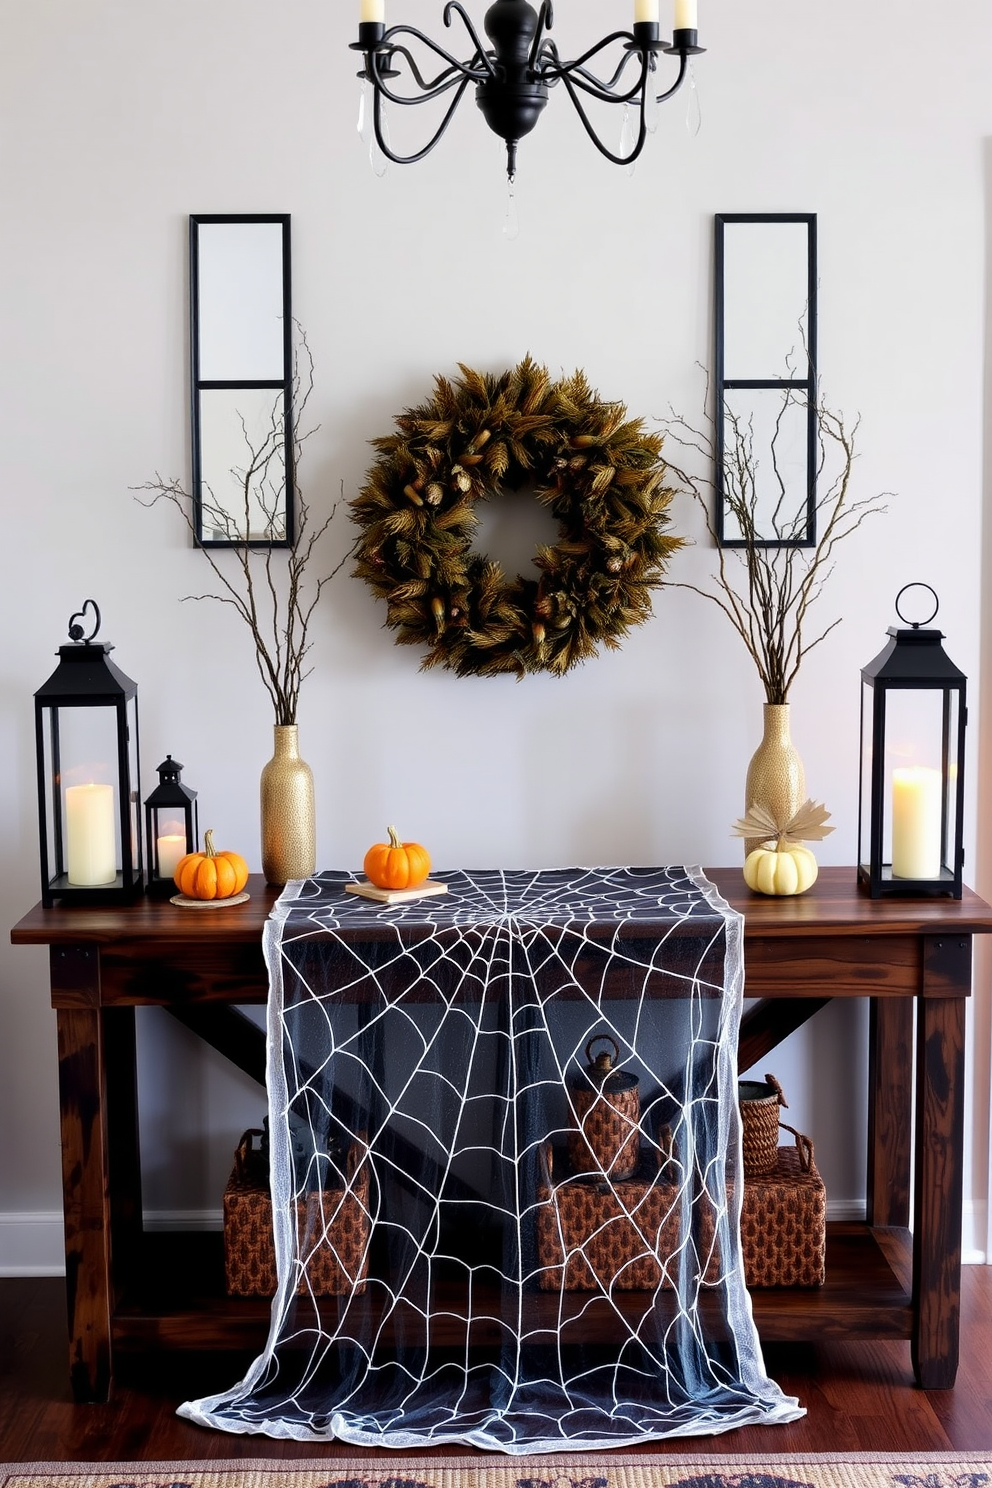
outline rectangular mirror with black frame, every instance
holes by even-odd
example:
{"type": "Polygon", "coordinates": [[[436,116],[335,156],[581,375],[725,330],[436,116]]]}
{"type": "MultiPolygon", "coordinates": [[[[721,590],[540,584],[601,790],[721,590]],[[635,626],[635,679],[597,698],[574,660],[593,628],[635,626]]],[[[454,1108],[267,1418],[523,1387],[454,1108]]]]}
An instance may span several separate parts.
{"type": "Polygon", "coordinates": [[[192,484],[196,538],[202,546],[290,546],[294,540],[293,473],[293,365],[289,215],[282,214],[244,215],[190,215],[191,428],[192,484]]]}
{"type": "Polygon", "coordinates": [[[715,217],[715,360],[716,534],[723,546],[814,547],[816,539],[816,478],[818,459],[816,404],[816,337],[817,279],[815,214],[720,214],[715,217]]]}

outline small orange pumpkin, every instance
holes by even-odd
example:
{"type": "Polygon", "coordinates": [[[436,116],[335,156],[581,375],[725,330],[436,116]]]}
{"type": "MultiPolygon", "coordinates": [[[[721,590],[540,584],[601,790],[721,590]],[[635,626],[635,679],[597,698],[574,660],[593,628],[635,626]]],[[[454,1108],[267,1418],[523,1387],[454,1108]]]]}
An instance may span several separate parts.
{"type": "Polygon", "coordinates": [[[366,853],[363,864],[365,875],[372,884],[383,889],[402,889],[419,887],[428,877],[431,865],[430,856],[424,847],[414,842],[401,843],[394,827],[388,827],[389,843],[376,843],[366,853]]]}
{"type": "Polygon", "coordinates": [[[215,850],[213,843],[213,829],[208,829],[204,834],[205,851],[185,854],[176,867],[174,881],[185,897],[205,900],[228,898],[241,892],[246,884],[249,870],[244,858],[235,852],[215,850]]]}

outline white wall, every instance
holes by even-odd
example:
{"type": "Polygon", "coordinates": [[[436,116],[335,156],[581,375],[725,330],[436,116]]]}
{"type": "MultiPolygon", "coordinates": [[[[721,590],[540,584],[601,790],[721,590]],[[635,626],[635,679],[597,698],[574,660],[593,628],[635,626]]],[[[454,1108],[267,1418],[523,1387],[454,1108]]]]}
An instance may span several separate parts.
{"type": "MultiPolygon", "coordinates": [[[[32,0],[0,0],[2,323],[3,660],[0,687],[0,904],[10,925],[38,899],[31,693],[48,676],[70,612],[96,597],[119,664],[139,682],[145,795],[166,752],[183,760],[205,824],[259,867],[257,782],[270,748],[270,717],[243,627],[221,607],[178,602],[205,587],[206,570],[173,512],[140,508],[131,489],[156,474],[184,476],[188,466],[186,224],[189,212],[288,211],[293,217],[295,307],[316,358],[315,434],[300,474],[315,511],[358,490],[374,438],[459,361],[498,371],[529,351],[557,373],[582,365],[599,391],[649,420],[699,409],[710,338],[712,214],[731,211],[815,211],[819,217],[822,381],[830,404],[862,418],[857,493],[894,492],[888,511],[839,552],[822,611],[844,623],[809,659],[793,692],[794,729],[811,793],[830,807],[837,828],[820,861],[849,864],[855,853],[859,668],[880,649],[900,585],[921,578],[938,589],[948,650],[973,681],[968,828],[969,873],[975,864],[981,613],[986,138],[992,131],[987,72],[992,14],[985,0],[960,0],[951,60],[934,53],[932,10],[919,0],[824,7],[779,0],[703,0],[702,134],[687,138],[681,101],[664,107],[659,133],[632,179],[596,156],[561,95],[520,151],[520,238],[504,241],[502,151],[469,99],[443,144],[422,164],[373,177],[356,138],[355,6],[340,0],[32,0]]],[[[319,611],[299,722],[317,784],[320,866],[353,866],[389,820],[431,845],[437,866],[738,859],[728,826],[740,809],[745,768],[759,737],[762,694],[744,649],[717,611],[685,591],[660,593],[653,618],[623,646],[564,679],[470,680],[418,672],[414,652],[393,646],[378,605],[358,582],[341,574],[319,611]]],[[[0,946],[0,1270],[58,1263],[59,1174],[54,1015],[48,1006],[45,952],[0,946]]],[[[258,1091],[153,1009],[140,1017],[147,1204],[154,1212],[215,1213],[237,1135],[262,1114],[258,1091]]],[[[863,1010],[834,1006],[768,1062],[785,1083],[796,1125],[812,1132],[835,1213],[863,1201],[863,1010]]],[[[969,1096],[968,1219],[980,1219],[987,1189],[988,961],[979,994],[969,1096]]],[[[629,6],[573,0],[556,8],[562,50],[579,49],[629,6]]],[[[392,12],[437,31],[441,6],[430,0],[391,0],[392,12]]],[[[704,542],[678,559],[672,577],[704,577],[713,558],[704,542]]],[[[340,513],[326,551],[331,563],[352,539],[340,513]]],[[[676,530],[701,536],[689,502],[676,506],[676,530]]]]}

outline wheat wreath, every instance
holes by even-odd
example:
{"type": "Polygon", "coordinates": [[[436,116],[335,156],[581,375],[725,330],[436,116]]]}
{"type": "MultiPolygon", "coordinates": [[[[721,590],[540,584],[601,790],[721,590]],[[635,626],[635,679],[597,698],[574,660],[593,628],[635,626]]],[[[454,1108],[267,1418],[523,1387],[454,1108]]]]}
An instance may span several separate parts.
{"type": "Polygon", "coordinates": [[[661,584],[668,559],[685,541],[667,532],[672,491],[666,487],[661,435],[645,431],[641,420],[629,418],[623,403],[603,401],[581,371],[557,381],[528,356],[517,367],[495,375],[479,373],[460,363],[460,378],[436,376],[433,397],[396,417],[394,432],[371,442],[379,454],[351,508],[360,530],[355,571],[387,605],[387,623],[400,643],[425,647],[422,667],[445,666],[460,676],[549,672],[557,677],[596,654],[600,644],[615,650],[630,628],[650,616],[652,590],[661,584]],[[473,546],[480,502],[528,486],[560,526],[558,542],[535,547],[534,573],[512,576],[473,546]]]}

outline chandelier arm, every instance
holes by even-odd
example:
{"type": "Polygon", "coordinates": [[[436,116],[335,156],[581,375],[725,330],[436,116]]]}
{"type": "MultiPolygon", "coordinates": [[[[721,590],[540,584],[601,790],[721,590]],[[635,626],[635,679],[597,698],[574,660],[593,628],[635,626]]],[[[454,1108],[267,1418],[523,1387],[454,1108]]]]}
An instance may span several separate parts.
{"type": "Polygon", "coordinates": [[[549,73],[549,77],[541,80],[549,80],[550,76],[563,76],[568,73],[581,69],[594,57],[618,41],[622,41],[631,46],[633,50],[641,51],[632,33],[628,31],[617,31],[610,34],[571,62],[561,62],[557,52],[557,48],[552,46],[555,66],[549,73]]]}
{"type": "MultiPolygon", "coordinates": [[[[382,95],[379,89],[375,89],[373,111],[373,127],[378,146],[383,155],[394,164],[404,164],[417,163],[431,151],[443,135],[460,102],[466,88],[473,79],[464,76],[459,82],[457,90],[437,129],[426,145],[421,150],[406,156],[397,155],[384,140],[381,124],[382,95]]],[[[399,99],[401,103],[415,103],[421,100],[399,99]]]]}
{"type": "Polygon", "coordinates": [[[552,60],[553,67],[536,67],[535,72],[541,82],[550,87],[560,80],[566,70],[577,76],[585,77],[590,84],[603,90],[606,101],[626,101],[636,92],[637,84],[627,99],[612,93],[630,62],[641,54],[641,49],[635,46],[628,46],[612,77],[606,82],[581,65],[583,58],[570,63],[563,63],[554,42],[546,38],[544,55],[552,60]]]}
{"type": "Polygon", "coordinates": [[[536,81],[549,88],[555,87],[560,80],[562,66],[556,45],[553,39],[545,37],[536,60],[532,65],[532,71],[536,81]],[[545,58],[550,58],[554,65],[550,70],[543,65],[545,58]]]}
{"type": "Polygon", "coordinates": [[[639,115],[638,137],[630,154],[623,156],[617,155],[603,144],[592,125],[583,107],[577,91],[575,82],[568,72],[563,72],[560,76],[565,87],[587,134],[600,153],[614,164],[621,165],[633,164],[641,153],[647,136],[643,97],[638,111],[639,115]]]}
{"type": "Polygon", "coordinates": [[[401,24],[390,28],[384,35],[380,44],[366,53],[377,86],[381,85],[380,66],[385,65],[397,54],[404,56],[422,87],[433,88],[439,80],[450,72],[454,72],[472,82],[483,82],[495,77],[491,62],[485,53],[469,62],[461,61],[415,27],[401,24]],[[413,37],[447,64],[445,70],[429,83],[424,80],[409,50],[405,47],[394,43],[392,38],[403,35],[413,37]],[[481,62],[480,68],[475,66],[477,60],[481,62]]]}
{"type": "MultiPolygon", "coordinates": [[[[591,96],[605,102],[616,103],[630,103],[637,97],[642,87],[642,82],[639,78],[633,88],[624,93],[609,92],[605,91],[604,85],[593,75],[582,69],[577,72],[570,74],[575,85],[591,96]]],[[[655,98],[656,103],[662,103],[672,97],[679,89],[686,77],[689,59],[687,53],[680,53],[680,66],[675,80],[670,87],[655,98]]],[[[650,78],[650,66],[643,75],[643,86],[647,88],[650,78]]],[[[565,73],[558,75],[563,81],[565,73]]]]}
{"type": "Polygon", "coordinates": [[[482,62],[490,77],[495,80],[498,75],[485,47],[481,41],[470,18],[458,0],[448,0],[443,15],[444,23],[447,28],[451,25],[451,14],[456,13],[460,16],[476,49],[476,57],[482,62]]]}
{"type": "Polygon", "coordinates": [[[400,105],[416,105],[442,95],[461,82],[477,82],[483,80],[483,75],[466,74],[460,67],[448,67],[429,82],[422,76],[412,55],[404,46],[393,46],[386,51],[374,53],[370,76],[376,90],[389,102],[400,105]],[[380,60],[388,69],[396,57],[403,57],[408,64],[414,79],[421,91],[418,96],[412,97],[393,92],[386,81],[389,73],[380,72],[380,60]]]}
{"type": "Polygon", "coordinates": [[[685,52],[679,52],[680,61],[679,72],[673,84],[664,92],[656,96],[656,102],[660,104],[673,96],[678,90],[685,79],[689,64],[689,55],[685,52]]]}
{"type": "MultiPolygon", "coordinates": [[[[612,86],[616,79],[606,86],[583,68],[575,72],[574,63],[567,74],[578,88],[604,102],[617,103],[630,103],[637,97],[642,87],[647,88],[650,77],[650,65],[646,68],[642,66],[642,75],[631,89],[624,93],[607,92],[605,87],[612,86]]],[[[679,70],[675,80],[667,90],[656,96],[655,101],[660,104],[673,96],[681,86],[686,76],[689,59],[687,53],[681,52],[679,70]]],[[[555,80],[567,81],[566,69],[562,69],[555,80]]],[[[627,66],[626,58],[617,75],[627,66]]]]}
{"type": "MultiPolygon", "coordinates": [[[[640,74],[632,87],[624,93],[613,91],[620,75],[627,65],[626,58],[614,78],[607,84],[584,68],[573,68],[568,71],[568,75],[574,84],[584,92],[602,101],[610,103],[629,103],[637,97],[645,79],[645,67],[641,65],[640,74]]],[[[564,79],[565,73],[559,74],[564,79]]]]}
{"type": "MultiPolygon", "coordinates": [[[[553,9],[552,0],[542,0],[537,26],[529,60],[529,65],[532,70],[536,70],[541,52],[547,40],[546,33],[553,25],[553,9]]],[[[549,43],[549,45],[553,48],[553,43],[549,43]]]]}

